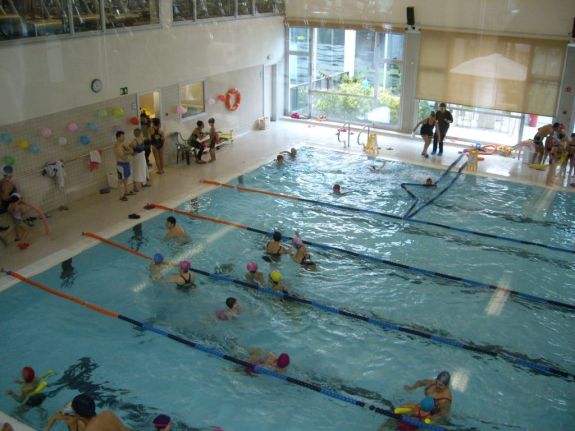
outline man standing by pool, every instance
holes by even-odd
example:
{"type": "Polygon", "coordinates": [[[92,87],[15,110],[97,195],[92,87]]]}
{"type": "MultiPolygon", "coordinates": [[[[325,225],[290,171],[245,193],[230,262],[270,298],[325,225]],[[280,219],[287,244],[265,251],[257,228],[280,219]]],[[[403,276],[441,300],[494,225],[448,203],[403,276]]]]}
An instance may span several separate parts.
{"type": "Polygon", "coordinates": [[[446,109],[446,105],[443,101],[439,106],[439,109],[436,113],[436,123],[439,130],[439,137],[438,135],[438,131],[436,128],[433,138],[433,149],[431,154],[435,156],[436,152],[438,156],[442,156],[443,150],[443,142],[450,125],[453,121],[452,113],[446,109]],[[437,151],[438,143],[439,145],[439,151],[437,151]]]}

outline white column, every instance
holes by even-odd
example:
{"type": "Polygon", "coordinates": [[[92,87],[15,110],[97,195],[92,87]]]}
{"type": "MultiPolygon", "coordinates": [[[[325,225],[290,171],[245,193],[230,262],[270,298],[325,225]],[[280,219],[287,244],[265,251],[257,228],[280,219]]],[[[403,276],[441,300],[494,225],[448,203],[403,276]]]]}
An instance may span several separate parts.
{"type": "Polygon", "coordinates": [[[567,47],[564,66],[558,98],[555,116],[555,120],[565,125],[567,134],[572,133],[575,123],[575,43],[571,43],[567,47]]]}
{"type": "Polygon", "coordinates": [[[416,91],[418,68],[419,59],[420,41],[421,33],[417,30],[409,30],[405,32],[404,53],[402,76],[401,107],[400,124],[400,130],[404,132],[410,132],[413,128],[417,117],[418,105],[416,98],[416,91]]]}
{"type": "Polygon", "coordinates": [[[350,79],[354,74],[355,55],[356,47],[356,30],[345,30],[345,35],[344,58],[344,72],[349,72],[350,79]]]}

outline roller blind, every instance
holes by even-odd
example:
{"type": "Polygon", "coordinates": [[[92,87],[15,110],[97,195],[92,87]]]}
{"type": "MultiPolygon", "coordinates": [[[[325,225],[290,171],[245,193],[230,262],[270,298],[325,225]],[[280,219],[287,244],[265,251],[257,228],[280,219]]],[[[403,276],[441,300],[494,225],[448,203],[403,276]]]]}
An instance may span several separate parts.
{"type": "Polygon", "coordinates": [[[553,116],[555,112],[566,46],[566,42],[561,40],[536,39],[448,32],[431,30],[422,30],[416,95],[418,99],[439,101],[498,110],[553,116]]]}

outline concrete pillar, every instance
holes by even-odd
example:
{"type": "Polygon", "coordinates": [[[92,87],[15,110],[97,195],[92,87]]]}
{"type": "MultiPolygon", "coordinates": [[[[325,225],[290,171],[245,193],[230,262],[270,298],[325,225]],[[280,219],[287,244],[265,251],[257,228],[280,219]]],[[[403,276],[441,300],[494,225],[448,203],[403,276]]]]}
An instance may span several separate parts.
{"type": "Polygon", "coordinates": [[[575,43],[570,43],[567,47],[563,71],[555,116],[555,120],[565,125],[568,134],[572,133],[575,125],[575,43]]]}

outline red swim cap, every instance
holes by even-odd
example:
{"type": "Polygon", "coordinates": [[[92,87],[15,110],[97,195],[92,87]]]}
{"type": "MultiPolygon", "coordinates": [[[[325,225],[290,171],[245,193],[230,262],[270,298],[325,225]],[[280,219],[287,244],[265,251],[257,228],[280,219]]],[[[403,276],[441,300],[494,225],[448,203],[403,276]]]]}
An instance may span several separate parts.
{"type": "Polygon", "coordinates": [[[35,377],[35,373],[33,368],[27,366],[22,369],[22,376],[25,382],[28,383],[32,382],[33,381],[35,377]]]}
{"type": "Polygon", "coordinates": [[[283,369],[287,367],[290,363],[290,358],[288,354],[287,353],[283,353],[279,355],[279,356],[276,363],[277,363],[278,368],[283,369]]]}

